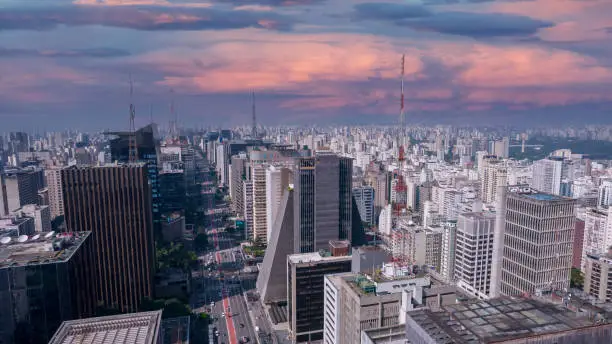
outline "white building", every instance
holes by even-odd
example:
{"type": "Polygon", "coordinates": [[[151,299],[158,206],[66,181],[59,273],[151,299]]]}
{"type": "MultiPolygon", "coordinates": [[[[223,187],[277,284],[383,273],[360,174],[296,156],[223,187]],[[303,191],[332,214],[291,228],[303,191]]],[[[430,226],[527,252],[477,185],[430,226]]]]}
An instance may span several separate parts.
{"type": "Polygon", "coordinates": [[[385,235],[390,235],[393,226],[392,221],[392,206],[389,204],[382,209],[380,214],[379,217],[379,232],[385,235]]]}
{"type": "Polygon", "coordinates": [[[47,232],[51,231],[51,215],[49,206],[44,205],[40,206],[34,204],[30,204],[24,206],[15,212],[25,216],[30,217],[34,219],[34,226],[36,232],[47,232]]]}
{"type": "Polygon", "coordinates": [[[598,189],[598,205],[599,207],[603,207],[612,205],[612,179],[603,179],[598,189]]]}
{"type": "Polygon", "coordinates": [[[593,208],[587,208],[584,217],[585,222],[581,268],[584,272],[586,267],[586,258],[587,254],[598,254],[603,252],[607,252],[608,248],[612,245],[612,209],[604,210],[593,208]]]}
{"type": "Polygon", "coordinates": [[[266,170],[266,205],[267,203],[266,214],[267,240],[269,241],[272,236],[273,225],[276,218],[278,209],[281,203],[283,195],[289,186],[290,182],[290,169],[281,167],[269,166],[266,170]]]}
{"type": "Polygon", "coordinates": [[[533,168],[533,183],[532,187],[538,191],[558,195],[560,194],[563,164],[563,160],[559,158],[552,159],[550,158],[534,161],[533,168]]]}
{"type": "Polygon", "coordinates": [[[243,215],[245,222],[246,231],[246,235],[247,239],[252,240],[254,239],[253,224],[253,182],[250,180],[243,180],[243,197],[244,211],[243,215]]]}
{"type": "Polygon", "coordinates": [[[493,203],[496,201],[497,191],[500,186],[507,186],[507,169],[503,160],[499,160],[495,158],[487,158],[485,157],[482,162],[481,189],[481,197],[484,203],[493,203]]]}
{"type": "Polygon", "coordinates": [[[483,299],[489,298],[491,290],[491,275],[495,218],[494,213],[472,213],[460,214],[457,221],[455,254],[454,275],[458,286],[473,296],[483,299]]]}
{"type": "Polygon", "coordinates": [[[251,170],[252,174],[252,186],[253,214],[253,238],[262,240],[263,242],[267,242],[267,217],[266,194],[266,165],[260,164],[255,164],[251,170]]]}

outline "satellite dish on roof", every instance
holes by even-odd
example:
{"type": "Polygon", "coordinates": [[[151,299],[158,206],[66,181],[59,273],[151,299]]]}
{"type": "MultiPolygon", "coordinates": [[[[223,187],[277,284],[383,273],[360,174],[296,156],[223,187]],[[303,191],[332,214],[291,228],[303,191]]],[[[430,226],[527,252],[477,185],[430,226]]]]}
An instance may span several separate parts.
{"type": "Polygon", "coordinates": [[[31,239],[32,240],[36,240],[40,238],[40,234],[38,234],[34,235],[31,239]]]}
{"type": "Polygon", "coordinates": [[[56,232],[52,231],[50,232],[45,235],[45,239],[47,239],[52,237],[56,234],[54,233],[56,232]]]}
{"type": "Polygon", "coordinates": [[[17,242],[23,243],[27,241],[28,240],[28,236],[26,235],[23,235],[19,236],[17,240],[19,241],[17,242]]]}
{"type": "Polygon", "coordinates": [[[11,239],[11,237],[4,237],[0,239],[0,243],[5,244],[6,244],[10,243],[11,239]]]}

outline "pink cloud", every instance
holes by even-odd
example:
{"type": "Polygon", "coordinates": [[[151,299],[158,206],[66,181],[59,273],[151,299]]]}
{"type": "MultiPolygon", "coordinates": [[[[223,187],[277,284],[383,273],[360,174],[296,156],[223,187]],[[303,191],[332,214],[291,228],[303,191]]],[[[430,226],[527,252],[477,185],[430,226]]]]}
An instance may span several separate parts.
{"type": "Polygon", "coordinates": [[[567,51],[541,48],[536,46],[510,46],[498,47],[479,44],[470,46],[453,45],[445,49],[436,47],[434,53],[448,66],[462,69],[456,80],[459,83],[470,86],[485,87],[512,87],[555,86],[608,83],[612,80],[612,69],[598,65],[598,61],[590,57],[567,51]]]}
{"type": "Polygon", "coordinates": [[[207,8],[212,6],[212,4],[204,2],[187,2],[183,3],[179,2],[173,2],[166,0],[74,0],[73,4],[77,5],[92,6],[156,6],[179,7],[188,7],[207,8]]]}

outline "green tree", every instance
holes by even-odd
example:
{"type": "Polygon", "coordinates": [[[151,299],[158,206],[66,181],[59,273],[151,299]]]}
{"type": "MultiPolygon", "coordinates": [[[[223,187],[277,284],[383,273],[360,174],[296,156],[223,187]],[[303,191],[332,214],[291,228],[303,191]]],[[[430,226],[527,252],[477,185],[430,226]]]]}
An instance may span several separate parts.
{"type": "Polygon", "coordinates": [[[205,234],[199,234],[195,237],[194,241],[194,245],[196,249],[201,250],[205,250],[208,245],[208,236],[205,234]]]}
{"type": "Polygon", "coordinates": [[[197,265],[197,257],[194,252],[188,250],[181,244],[172,243],[168,246],[158,248],[156,253],[158,265],[161,270],[169,268],[175,268],[182,269],[186,271],[197,265]]]}
{"type": "Polygon", "coordinates": [[[573,288],[577,288],[582,289],[582,288],[584,284],[584,275],[579,269],[573,268],[572,267],[571,273],[570,286],[573,288]]]}
{"type": "Polygon", "coordinates": [[[191,315],[192,311],[188,305],[177,299],[157,299],[153,300],[149,298],[145,298],[141,303],[140,308],[141,311],[148,311],[163,310],[162,317],[165,318],[170,318],[191,315]]]}

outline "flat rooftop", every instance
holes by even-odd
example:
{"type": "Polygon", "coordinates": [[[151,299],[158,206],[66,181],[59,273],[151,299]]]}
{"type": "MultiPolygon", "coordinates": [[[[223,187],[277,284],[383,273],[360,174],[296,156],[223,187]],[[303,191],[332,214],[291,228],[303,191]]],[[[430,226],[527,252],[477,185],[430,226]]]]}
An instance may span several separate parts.
{"type": "Polygon", "coordinates": [[[431,336],[439,339],[438,343],[489,343],[527,338],[538,335],[551,334],[596,325],[595,320],[584,313],[577,313],[559,305],[533,299],[504,297],[484,301],[477,300],[443,307],[444,311],[434,312],[427,310],[409,313],[412,319],[416,322],[431,336]]]}
{"type": "Polygon", "coordinates": [[[318,252],[314,252],[310,253],[305,253],[289,255],[287,260],[293,264],[307,263],[328,262],[350,260],[352,256],[323,256],[318,252]]]}
{"type": "Polygon", "coordinates": [[[57,234],[54,232],[43,233],[28,237],[24,235],[17,238],[4,238],[0,239],[0,269],[5,268],[13,268],[21,266],[32,265],[60,263],[67,262],[89,236],[92,232],[77,232],[57,234]]]}
{"type": "Polygon", "coordinates": [[[156,344],[158,343],[162,311],[158,311],[135,313],[68,321],[64,321],[48,344],[112,344],[116,343],[129,344],[156,344]]]}
{"type": "Polygon", "coordinates": [[[526,198],[537,201],[573,201],[573,199],[557,195],[542,192],[528,186],[524,185],[518,185],[514,186],[508,186],[508,194],[515,194],[520,196],[526,198]]]}

